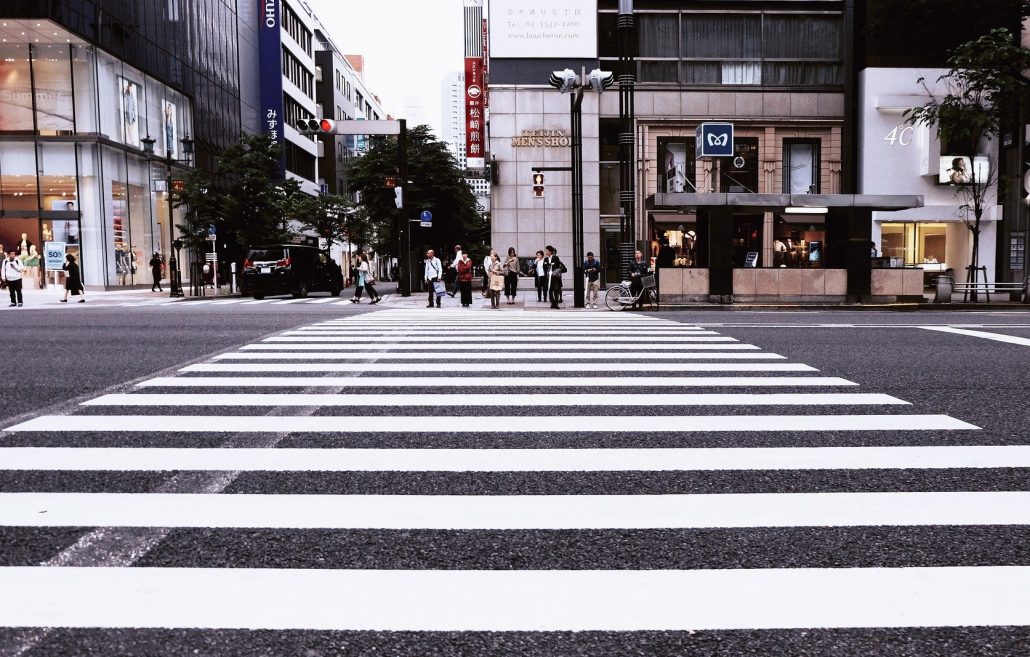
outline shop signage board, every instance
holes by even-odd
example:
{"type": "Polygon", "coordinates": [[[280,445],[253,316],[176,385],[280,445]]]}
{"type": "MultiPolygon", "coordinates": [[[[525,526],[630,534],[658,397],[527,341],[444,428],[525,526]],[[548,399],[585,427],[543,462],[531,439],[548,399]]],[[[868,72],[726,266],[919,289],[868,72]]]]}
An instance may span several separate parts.
{"type": "MultiPolygon", "coordinates": [[[[263,132],[270,137],[273,144],[278,144],[282,142],[284,125],[282,56],[281,21],[281,0],[259,0],[259,62],[260,112],[263,132]]],[[[285,174],[285,157],[281,155],[279,163],[280,176],[285,174]]]]}
{"type": "Polygon", "coordinates": [[[759,255],[759,252],[747,252],[746,257],[745,264],[745,268],[756,268],[759,255]]]}
{"type": "Polygon", "coordinates": [[[432,228],[432,213],[427,210],[423,210],[420,215],[420,226],[426,228],[432,228]]]}
{"type": "Polygon", "coordinates": [[[696,129],[695,138],[697,159],[708,159],[718,157],[732,157],[734,153],[734,127],[732,123],[719,122],[701,123],[696,129]]]}
{"type": "Polygon", "coordinates": [[[62,270],[65,261],[66,253],[66,242],[45,242],[44,247],[45,270],[62,270]]]}
{"type": "Polygon", "coordinates": [[[568,58],[597,59],[597,28],[598,0],[536,0],[529,2],[522,0],[492,0],[489,4],[489,46],[491,58],[544,58],[563,59],[568,58]]]}
{"type": "Polygon", "coordinates": [[[465,112],[467,169],[483,169],[485,165],[485,117],[484,90],[485,86],[482,75],[483,61],[481,57],[465,57],[465,112]]]}

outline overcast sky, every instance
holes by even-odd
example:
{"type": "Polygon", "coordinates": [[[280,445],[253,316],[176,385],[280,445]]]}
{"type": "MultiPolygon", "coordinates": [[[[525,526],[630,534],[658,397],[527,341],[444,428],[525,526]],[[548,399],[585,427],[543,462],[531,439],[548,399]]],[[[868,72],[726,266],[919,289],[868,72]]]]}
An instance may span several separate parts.
{"type": "Polygon", "coordinates": [[[438,137],[440,127],[441,83],[446,73],[463,69],[463,0],[307,0],[309,5],[329,32],[333,41],[344,54],[362,54],[365,59],[365,79],[372,92],[379,96],[388,112],[398,118],[431,123],[438,137]],[[415,106],[406,111],[405,105],[415,106]]]}

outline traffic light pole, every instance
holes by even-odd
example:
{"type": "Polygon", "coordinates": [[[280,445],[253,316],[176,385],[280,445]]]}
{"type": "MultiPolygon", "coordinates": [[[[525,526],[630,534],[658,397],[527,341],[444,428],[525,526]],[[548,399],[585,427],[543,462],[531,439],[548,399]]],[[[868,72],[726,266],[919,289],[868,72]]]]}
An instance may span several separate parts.
{"type": "Polygon", "coordinates": [[[581,87],[573,91],[570,97],[571,118],[572,182],[572,214],[574,290],[573,299],[575,308],[585,308],[585,287],[583,267],[584,260],[583,245],[584,236],[583,215],[583,173],[582,150],[582,103],[585,89],[581,87]]]}
{"type": "MultiPolygon", "coordinates": [[[[403,297],[411,297],[411,227],[406,215],[402,193],[401,206],[398,210],[398,293],[403,297]]],[[[398,173],[402,190],[407,184],[408,169],[407,156],[407,138],[406,123],[405,119],[399,119],[400,129],[398,136],[398,173]]]]}

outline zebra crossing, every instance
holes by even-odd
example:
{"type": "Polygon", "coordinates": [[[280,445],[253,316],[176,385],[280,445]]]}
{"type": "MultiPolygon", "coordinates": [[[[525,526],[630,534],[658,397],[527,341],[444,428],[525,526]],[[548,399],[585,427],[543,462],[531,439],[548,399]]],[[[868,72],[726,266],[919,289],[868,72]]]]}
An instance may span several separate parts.
{"type": "Polygon", "coordinates": [[[85,401],[68,413],[34,417],[4,428],[0,457],[0,538],[43,547],[0,559],[0,629],[0,655],[54,654],[61,631],[192,631],[346,632],[379,644],[389,655],[393,631],[413,640],[461,642],[482,631],[530,643],[550,633],[590,632],[595,654],[620,654],[618,633],[670,632],[688,642],[694,634],[788,632],[792,640],[816,632],[1030,626],[1030,568],[1011,556],[1030,526],[1030,491],[1003,486],[1013,468],[1030,468],[1030,445],[978,445],[979,426],[935,412],[705,328],[640,315],[523,312],[498,316],[383,310],[369,315],[321,320],[85,401]],[[1010,551],[982,538],[999,535],[1010,551]]]}

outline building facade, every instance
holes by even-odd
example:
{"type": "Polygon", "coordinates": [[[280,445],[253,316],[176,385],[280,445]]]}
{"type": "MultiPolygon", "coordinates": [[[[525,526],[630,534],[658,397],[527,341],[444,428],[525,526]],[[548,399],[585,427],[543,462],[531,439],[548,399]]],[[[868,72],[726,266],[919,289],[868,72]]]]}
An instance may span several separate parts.
{"type": "Polygon", "coordinates": [[[6,3],[0,10],[0,241],[6,250],[21,250],[30,268],[28,290],[61,283],[61,253],[77,255],[87,287],[150,285],[149,260],[154,252],[169,260],[174,223],[181,222],[180,212],[169,210],[170,187],[191,165],[213,168],[216,152],[236,140],[241,130],[242,105],[238,69],[242,45],[237,36],[257,14],[239,15],[225,3],[140,2],[130,5],[80,1],[56,3],[34,2],[6,3]],[[143,150],[148,138],[154,140],[154,157],[148,158],[143,150]]]}

